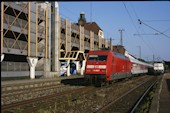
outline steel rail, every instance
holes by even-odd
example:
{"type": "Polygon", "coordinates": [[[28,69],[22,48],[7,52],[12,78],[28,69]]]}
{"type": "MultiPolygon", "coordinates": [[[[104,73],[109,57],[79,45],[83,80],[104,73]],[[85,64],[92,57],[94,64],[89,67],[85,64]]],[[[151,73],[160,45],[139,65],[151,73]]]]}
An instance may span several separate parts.
{"type": "MultiPolygon", "coordinates": [[[[49,95],[55,93],[59,93],[64,92],[68,90],[69,92],[69,90],[78,89],[83,87],[85,86],[72,86],[61,84],[55,84],[57,85],[49,84],[51,85],[36,87],[24,89],[20,89],[13,91],[14,90],[8,91],[7,92],[9,93],[5,94],[2,94],[1,99],[2,99],[1,103],[2,105],[9,104],[10,104],[10,102],[4,102],[7,101],[11,101],[11,103],[16,103],[20,101],[23,101],[27,99],[25,98],[28,94],[28,97],[32,91],[33,92],[32,95],[35,95],[36,98],[43,96],[49,95]],[[51,93],[47,94],[44,93],[48,91],[51,91],[49,92],[51,93]],[[11,98],[12,100],[12,101],[10,100],[11,98]],[[16,100],[13,100],[14,99],[16,100]]],[[[34,98],[32,97],[30,98],[26,98],[28,99],[34,98]]],[[[83,82],[81,83],[79,84],[81,84],[85,83],[83,82]]]]}
{"type": "Polygon", "coordinates": [[[23,106],[21,107],[28,105],[29,105],[35,102],[38,102],[51,99],[56,98],[61,98],[61,96],[63,96],[67,94],[70,94],[82,91],[91,90],[93,90],[94,87],[84,87],[86,88],[82,87],[84,88],[73,89],[75,90],[70,90],[63,92],[55,94],[53,94],[45,96],[35,98],[23,101],[17,102],[18,103],[13,103],[1,106],[1,111],[4,112],[2,111],[7,111],[11,109],[16,108],[20,106],[20,107],[23,106]]]}
{"type": "Polygon", "coordinates": [[[155,83],[152,83],[150,87],[146,89],[146,90],[137,102],[134,106],[130,112],[131,113],[133,113],[138,106],[145,96],[149,91],[155,84],[157,81],[153,82],[155,83]]]}
{"type": "Polygon", "coordinates": [[[154,78],[150,79],[146,81],[141,84],[138,85],[127,92],[125,93],[115,100],[110,102],[106,105],[101,108],[95,112],[93,113],[102,113],[103,112],[112,105],[122,98],[129,94],[133,91],[141,86],[146,83],[153,79],[154,78]]]}

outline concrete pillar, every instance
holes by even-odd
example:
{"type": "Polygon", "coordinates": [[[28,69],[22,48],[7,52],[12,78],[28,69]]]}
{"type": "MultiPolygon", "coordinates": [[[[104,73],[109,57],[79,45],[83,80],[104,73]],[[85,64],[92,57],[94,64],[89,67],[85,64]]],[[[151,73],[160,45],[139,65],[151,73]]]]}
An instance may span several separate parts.
{"type": "Polygon", "coordinates": [[[90,31],[90,50],[94,50],[94,32],[90,31]]]}
{"type": "Polygon", "coordinates": [[[45,22],[48,22],[45,24],[46,36],[46,40],[44,45],[47,50],[47,56],[45,57],[43,63],[44,61],[44,76],[45,78],[49,78],[52,77],[51,74],[51,4],[50,2],[46,2],[41,4],[43,9],[45,9],[46,12],[44,12],[48,15],[45,17],[45,22]]]}
{"type": "Polygon", "coordinates": [[[46,62],[46,65],[44,66],[46,70],[45,69],[46,73],[46,76],[50,76],[51,68],[51,53],[50,55],[51,51],[51,5],[52,4],[48,3],[48,29],[49,27],[48,34],[48,46],[47,47],[49,52],[48,53],[48,57],[45,62],[46,62]]]}
{"type": "Polygon", "coordinates": [[[82,75],[84,75],[85,65],[86,61],[84,59],[82,62],[82,65],[80,73],[82,75]]]}
{"type": "Polygon", "coordinates": [[[36,15],[35,10],[36,12],[36,6],[35,2],[30,2],[30,24],[29,22],[30,26],[30,56],[36,56],[36,15]]]}
{"type": "Polygon", "coordinates": [[[51,61],[52,71],[51,69],[52,73],[52,74],[57,75],[61,74],[60,73],[60,63],[59,59],[60,55],[60,23],[61,25],[60,21],[59,12],[59,7],[58,2],[51,2],[51,54],[52,52],[51,57],[52,60],[51,61]]]}
{"type": "Polygon", "coordinates": [[[68,65],[67,70],[67,76],[68,76],[72,75],[70,73],[70,60],[67,61],[67,67],[68,65]]]}
{"type": "Polygon", "coordinates": [[[31,79],[35,79],[35,67],[38,61],[38,58],[34,57],[27,57],[27,60],[29,64],[30,68],[30,77],[31,79]]]}
{"type": "Polygon", "coordinates": [[[65,26],[66,25],[65,33],[66,32],[65,34],[66,38],[65,43],[66,51],[71,51],[72,46],[71,45],[71,22],[69,22],[66,18],[65,24],[66,22],[65,26]]]}
{"type": "Polygon", "coordinates": [[[29,4],[29,8],[28,13],[29,11],[28,16],[28,55],[27,60],[30,67],[30,78],[33,79],[35,78],[35,67],[37,63],[38,59],[39,58],[34,57],[36,56],[36,11],[35,13],[36,9],[36,3],[34,2],[30,2],[29,4]]]}
{"type": "Polygon", "coordinates": [[[79,31],[80,35],[80,39],[79,37],[80,44],[79,49],[80,51],[84,51],[84,27],[80,26],[79,25],[79,29],[80,33],[79,31]]]}
{"type": "Polygon", "coordinates": [[[4,58],[4,54],[1,54],[1,62],[2,62],[4,58]]]}

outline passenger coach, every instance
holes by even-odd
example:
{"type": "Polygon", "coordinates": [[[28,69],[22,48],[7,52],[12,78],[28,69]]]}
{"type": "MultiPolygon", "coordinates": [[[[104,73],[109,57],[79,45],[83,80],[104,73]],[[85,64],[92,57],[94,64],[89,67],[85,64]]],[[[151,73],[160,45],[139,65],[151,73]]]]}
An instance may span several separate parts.
{"type": "Polygon", "coordinates": [[[136,59],[130,59],[131,63],[132,63],[132,67],[131,71],[132,75],[136,75],[147,74],[148,73],[148,69],[151,68],[153,68],[153,65],[140,61],[136,59]]]}

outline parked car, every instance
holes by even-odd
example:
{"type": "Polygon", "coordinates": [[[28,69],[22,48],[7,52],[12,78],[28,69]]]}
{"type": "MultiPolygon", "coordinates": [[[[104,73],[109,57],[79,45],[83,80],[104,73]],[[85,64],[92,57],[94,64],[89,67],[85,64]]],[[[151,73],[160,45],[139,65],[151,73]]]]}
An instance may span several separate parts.
{"type": "MultiPolygon", "coordinates": [[[[60,76],[65,76],[67,73],[67,69],[68,65],[67,67],[67,62],[61,62],[60,72],[60,76]]],[[[70,74],[76,74],[76,64],[73,62],[71,62],[70,65],[70,74]]]]}
{"type": "Polygon", "coordinates": [[[61,62],[60,72],[60,76],[62,76],[66,75],[67,71],[67,62],[61,62]]]}

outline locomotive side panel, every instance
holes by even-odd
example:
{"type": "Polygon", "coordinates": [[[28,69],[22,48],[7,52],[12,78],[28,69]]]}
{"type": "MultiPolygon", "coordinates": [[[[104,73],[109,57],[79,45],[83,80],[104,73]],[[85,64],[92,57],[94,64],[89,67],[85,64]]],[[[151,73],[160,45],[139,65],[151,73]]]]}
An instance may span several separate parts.
{"type": "Polygon", "coordinates": [[[106,81],[110,81],[111,79],[111,75],[110,77],[112,70],[112,66],[115,66],[113,65],[114,63],[114,59],[112,53],[113,52],[109,52],[108,54],[107,63],[106,76],[106,81]]]}
{"type": "Polygon", "coordinates": [[[111,80],[120,79],[128,77],[132,76],[131,75],[131,63],[129,59],[123,55],[118,53],[115,53],[114,58],[114,65],[115,63],[114,67],[115,66],[113,70],[112,68],[111,79],[111,80]]]}

